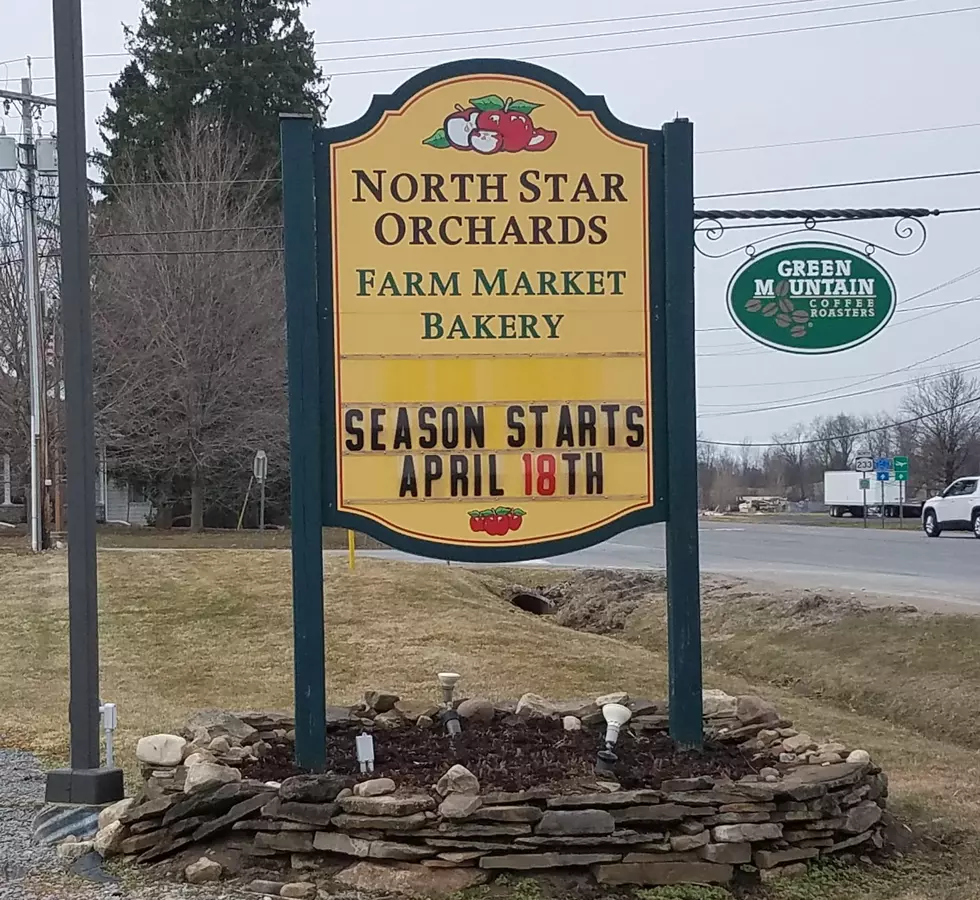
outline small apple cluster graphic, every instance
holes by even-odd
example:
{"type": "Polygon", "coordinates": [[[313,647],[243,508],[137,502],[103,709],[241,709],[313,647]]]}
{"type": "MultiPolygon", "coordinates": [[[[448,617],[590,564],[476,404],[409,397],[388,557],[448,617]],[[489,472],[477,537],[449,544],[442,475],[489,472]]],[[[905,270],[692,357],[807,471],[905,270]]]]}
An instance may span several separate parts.
{"type": "Polygon", "coordinates": [[[501,537],[511,531],[518,531],[521,527],[526,513],[523,509],[498,507],[498,508],[479,511],[472,511],[468,512],[470,527],[473,532],[481,532],[501,537]]]}
{"type": "Polygon", "coordinates": [[[500,152],[541,151],[549,149],[557,140],[558,132],[536,127],[530,115],[542,105],[523,100],[510,98],[504,100],[495,94],[469,100],[470,105],[467,109],[457,104],[454,111],[447,116],[443,126],[421,143],[437,149],[474,150],[484,155],[500,152]]]}

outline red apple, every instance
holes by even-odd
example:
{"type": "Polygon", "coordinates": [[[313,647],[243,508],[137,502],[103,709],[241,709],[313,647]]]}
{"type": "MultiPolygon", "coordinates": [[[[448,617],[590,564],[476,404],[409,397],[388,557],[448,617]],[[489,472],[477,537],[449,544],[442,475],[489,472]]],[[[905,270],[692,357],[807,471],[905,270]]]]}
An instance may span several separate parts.
{"type": "Polygon", "coordinates": [[[556,131],[551,131],[541,128],[535,128],[532,135],[526,145],[526,150],[539,152],[549,149],[555,142],[558,136],[556,131]]]}
{"type": "Polygon", "coordinates": [[[470,146],[477,151],[484,154],[488,154],[495,153],[503,149],[503,137],[499,132],[491,130],[478,130],[473,132],[470,138],[470,146]]]}
{"type": "Polygon", "coordinates": [[[499,132],[503,139],[502,149],[506,152],[515,152],[525,149],[534,131],[534,127],[529,116],[523,113],[505,110],[485,110],[479,113],[477,120],[477,126],[483,130],[490,130],[499,132]]]}
{"type": "Polygon", "coordinates": [[[470,140],[473,132],[477,130],[477,119],[481,111],[474,107],[465,110],[457,104],[456,110],[447,117],[444,123],[444,128],[447,138],[454,148],[467,150],[471,148],[470,140]]]}

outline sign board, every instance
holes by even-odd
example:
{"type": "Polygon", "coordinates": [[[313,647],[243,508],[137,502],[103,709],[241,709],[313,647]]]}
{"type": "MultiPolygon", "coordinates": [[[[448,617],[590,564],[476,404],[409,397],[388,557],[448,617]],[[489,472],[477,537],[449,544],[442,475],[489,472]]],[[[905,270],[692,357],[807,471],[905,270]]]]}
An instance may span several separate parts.
{"type": "Polygon", "coordinates": [[[897,456],[893,458],[893,468],[896,473],[903,472],[907,473],[909,470],[909,460],[907,456],[897,456]]]}
{"type": "Polygon", "coordinates": [[[694,332],[693,128],[682,118],[654,130],[628,125],[613,117],[602,97],[591,97],[548,69],[512,60],[463,60],[424,70],[389,96],[377,96],[361,120],[322,130],[307,116],[282,117],[283,221],[289,375],[291,499],[297,762],[315,771],[326,766],[322,526],[362,531],[396,548],[426,557],[475,562],[510,562],[541,558],[590,546],[636,526],[664,520],[667,530],[671,736],[682,746],[699,747],[702,740],[694,332]]]}
{"type": "Polygon", "coordinates": [[[896,470],[894,473],[894,477],[896,481],[903,482],[908,482],[908,471],[902,471],[896,470]]]}
{"type": "Polygon", "coordinates": [[[869,479],[865,478],[861,478],[859,481],[859,489],[865,491],[870,489],[871,483],[869,479]]]}
{"type": "Polygon", "coordinates": [[[263,449],[256,452],[253,462],[253,477],[260,483],[265,481],[267,477],[268,463],[267,454],[263,449]]]}
{"type": "Polygon", "coordinates": [[[856,457],[855,464],[855,470],[859,472],[869,472],[874,470],[875,466],[874,458],[867,456],[856,457]]]}
{"type": "Polygon", "coordinates": [[[566,552],[665,517],[666,470],[657,451],[664,435],[663,295],[658,258],[659,133],[626,127],[604,112],[601,116],[545,81],[505,73],[446,77],[369,114],[372,121],[323,132],[316,163],[330,180],[327,235],[321,246],[318,290],[322,317],[330,322],[320,335],[324,433],[334,435],[323,447],[324,525],[357,529],[408,552],[459,560],[514,561],[566,552]]]}
{"type": "Polygon", "coordinates": [[[874,469],[878,472],[887,472],[891,470],[892,466],[891,459],[887,458],[879,458],[875,460],[874,469]]]}
{"type": "Polygon", "coordinates": [[[876,474],[877,478],[877,481],[884,482],[890,480],[890,472],[886,470],[877,470],[876,474]]]}
{"type": "Polygon", "coordinates": [[[756,341],[774,349],[803,354],[823,354],[846,350],[865,342],[880,332],[892,317],[896,306],[896,292],[890,276],[876,261],[865,255],[835,244],[809,242],[779,246],[751,257],[733,276],[727,294],[729,312],[736,325],[756,341]]]}

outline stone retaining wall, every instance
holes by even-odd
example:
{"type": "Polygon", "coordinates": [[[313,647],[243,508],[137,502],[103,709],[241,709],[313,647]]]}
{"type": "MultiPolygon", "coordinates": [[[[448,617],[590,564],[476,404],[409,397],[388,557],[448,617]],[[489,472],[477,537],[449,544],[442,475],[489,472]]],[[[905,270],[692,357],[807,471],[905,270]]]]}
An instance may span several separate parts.
{"type": "Polygon", "coordinates": [[[144,795],[104,811],[95,845],[104,855],[125,854],[146,865],[166,861],[192,883],[237,875],[253,866],[273,873],[251,883],[253,891],[286,897],[315,897],[320,876],[354,888],[448,893],[483,882],[501,872],[579,871],[606,885],[650,885],[730,882],[739,867],[764,877],[811,859],[853,849],[863,854],[881,846],[887,779],[862,750],[849,752],[843,744],[819,744],[768,713],[747,724],[732,715],[716,716],[706,701],[706,728],[715,736],[735,741],[758,760],[760,772],[737,781],[707,777],[667,780],[650,789],[626,791],[602,781],[568,790],[542,786],[510,793],[482,790],[474,774],[456,765],[429,791],[405,789],[386,778],[355,781],[338,775],[299,775],[277,784],[243,780],[234,763],[268,753],[275,742],[289,739],[292,722],[284,717],[222,713],[188,724],[187,737],[157,735],[140,742],[145,778],[144,795]]]}

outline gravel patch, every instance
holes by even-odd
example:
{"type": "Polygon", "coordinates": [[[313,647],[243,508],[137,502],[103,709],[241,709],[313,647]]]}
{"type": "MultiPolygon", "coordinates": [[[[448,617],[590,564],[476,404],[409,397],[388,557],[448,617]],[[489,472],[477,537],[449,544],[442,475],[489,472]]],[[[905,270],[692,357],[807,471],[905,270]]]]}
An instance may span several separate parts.
{"type": "Polygon", "coordinates": [[[11,886],[16,892],[16,885],[26,877],[58,866],[53,849],[34,844],[31,839],[31,829],[34,818],[43,805],[45,778],[43,769],[32,754],[9,750],[0,750],[0,897],[5,898],[19,896],[10,892],[11,886]]]}
{"type": "Polygon", "coordinates": [[[71,875],[62,861],[57,859],[53,848],[38,845],[32,842],[32,821],[44,804],[45,772],[33,754],[0,748],[0,900],[161,900],[231,900],[235,898],[252,897],[231,885],[210,885],[198,888],[173,882],[154,881],[137,872],[125,872],[120,884],[95,884],[71,875]]]}

